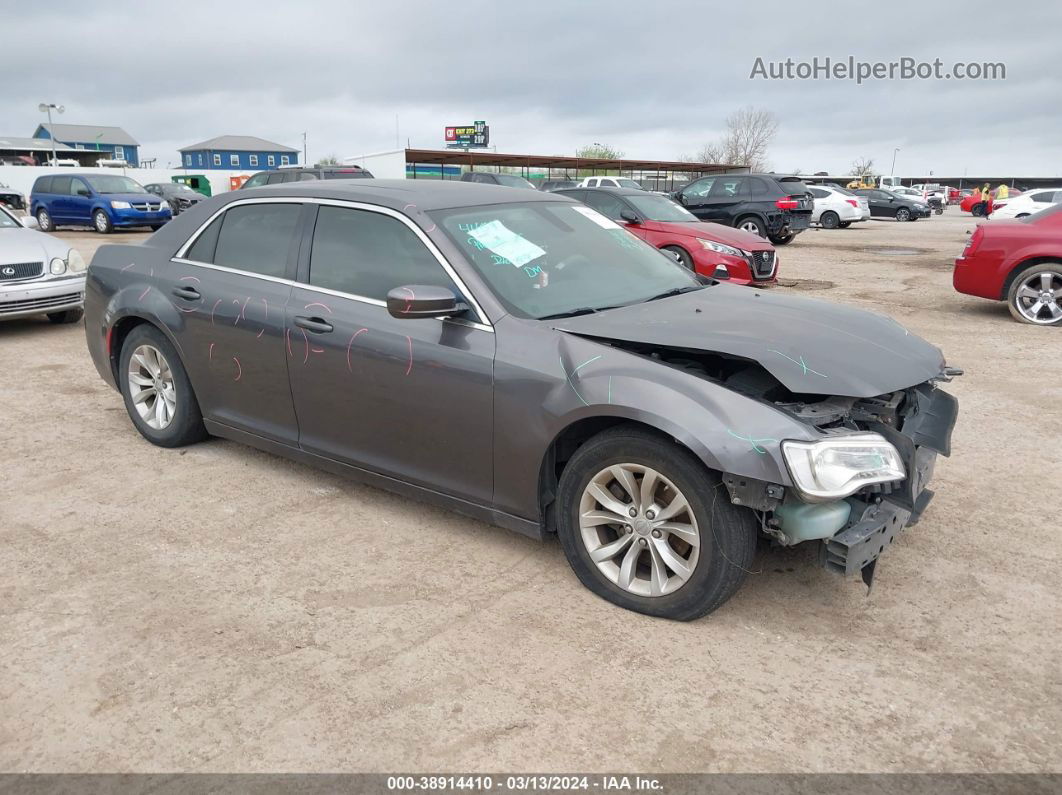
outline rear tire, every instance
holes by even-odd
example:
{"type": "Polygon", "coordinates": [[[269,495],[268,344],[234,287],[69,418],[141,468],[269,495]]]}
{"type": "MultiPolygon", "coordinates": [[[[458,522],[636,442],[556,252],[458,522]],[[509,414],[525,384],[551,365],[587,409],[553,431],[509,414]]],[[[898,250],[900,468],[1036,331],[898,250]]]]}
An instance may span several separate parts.
{"type": "Polygon", "coordinates": [[[101,209],[97,209],[93,214],[93,224],[96,231],[102,234],[108,234],[113,231],[113,225],[110,218],[105,211],[101,209]]]}
{"type": "Polygon", "coordinates": [[[793,241],[796,237],[796,233],[791,232],[782,236],[769,236],[769,239],[772,244],[779,246],[787,245],[793,241]]]}
{"type": "Polygon", "coordinates": [[[123,344],[118,367],[119,384],[130,419],[144,438],[157,446],[170,448],[183,446],[203,440],[207,435],[196,397],[176,349],[157,327],[145,323],[134,328],[123,344]],[[140,358],[133,363],[134,353],[140,358]],[[157,407],[161,400],[163,408],[157,407]]]}
{"type": "Polygon", "coordinates": [[[42,207],[38,209],[36,214],[39,230],[42,232],[52,232],[55,228],[53,221],[48,210],[42,207]]]}
{"type": "Polygon", "coordinates": [[[735,227],[744,231],[750,232],[762,238],[767,238],[767,233],[766,228],[763,222],[754,216],[747,216],[738,219],[735,223],[735,227]]]}
{"type": "Polygon", "coordinates": [[[660,249],[673,255],[681,266],[688,270],[693,271],[695,270],[692,258],[685,250],[677,246],[666,246],[660,249]]]}
{"type": "Polygon", "coordinates": [[[1013,280],[1007,295],[1007,304],[1011,314],[1018,322],[1042,326],[1062,326],[1062,262],[1047,262],[1030,266],[1021,271],[1013,280]],[[1054,317],[1053,312],[1059,313],[1054,317]]]}
{"type": "Polygon", "coordinates": [[[832,211],[825,211],[820,217],[819,223],[822,228],[827,229],[837,229],[841,224],[838,214],[832,211]]]}
{"type": "Polygon", "coordinates": [[[983,201],[974,205],[971,209],[971,214],[975,217],[981,217],[985,215],[986,205],[983,201]]]}
{"type": "Polygon", "coordinates": [[[853,222],[849,221],[842,221],[840,222],[839,223],[839,227],[842,228],[849,228],[853,222]]]}
{"type": "Polygon", "coordinates": [[[624,425],[606,431],[586,441],[566,464],[560,480],[556,505],[558,534],[567,559],[580,581],[592,592],[621,607],[652,616],[685,621],[696,619],[720,607],[740,588],[752,564],[756,548],[757,528],[753,512],[733,507],[719,477],[674,441],[636,426],[624,425]],[[628,492],[615,472],[619,472],[633,488],[628,492]],[[648,487],[645,500],[640,495],[648,487]]]}
{"type": "Polygon", "coordinates": [[[54,324],[68,324],[80,321],[84,313],[82,308],[77,308],[59,312],[55,312],[47,314],[48,320],[54,324]]]}

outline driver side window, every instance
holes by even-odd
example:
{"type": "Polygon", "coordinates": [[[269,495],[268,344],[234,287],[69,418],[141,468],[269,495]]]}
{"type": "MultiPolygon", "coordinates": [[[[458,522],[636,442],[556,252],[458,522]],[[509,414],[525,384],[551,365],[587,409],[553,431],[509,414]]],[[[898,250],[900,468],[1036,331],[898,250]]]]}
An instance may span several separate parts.
{"type": "Polygon", "coordinates": [[[682,194],[688,198],[705,198],[710,192],[716,179],[713,177],[695,181],[682,190],[682,194]]]}
{"type": "Polygon", "coordinates": [[[626,207],[622,201],[617,197],[603,192],[587,191],[584,201],[587,205],[613,221],[617,221],[621,220],[621,213],[626,207]]]}

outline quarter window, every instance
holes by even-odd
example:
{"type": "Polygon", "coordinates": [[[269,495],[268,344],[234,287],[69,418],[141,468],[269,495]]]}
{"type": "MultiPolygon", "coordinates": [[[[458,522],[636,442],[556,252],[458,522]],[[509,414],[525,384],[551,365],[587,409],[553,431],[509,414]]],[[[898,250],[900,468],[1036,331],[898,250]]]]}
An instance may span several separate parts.
{"type": "Polygon", "coordinates": [[[225,213],[217,237],[216,248],[212,262],[217,265],[273,277],[283,278],[287,276],[287,262],[301,208],[300,204],[257,203],[234,207],[225,213]]]}
{"type": "Polygon", "coordinates": [[[403,222],[381,213],[328,206],[319,209],[311,251],[309,281],[311,285],[383,301],[391,289],[405,285],[425,285],[446,287],[459,294],[457,288],[438,261],[416,235],[403,222]]]}

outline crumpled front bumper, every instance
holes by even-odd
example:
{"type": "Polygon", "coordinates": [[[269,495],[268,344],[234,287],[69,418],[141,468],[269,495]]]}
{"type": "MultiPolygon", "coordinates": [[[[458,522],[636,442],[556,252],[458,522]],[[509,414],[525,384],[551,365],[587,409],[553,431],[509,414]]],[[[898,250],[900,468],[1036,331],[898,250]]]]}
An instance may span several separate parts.
{"type": "Polygon", "coordinates": [[[932,477],[938,453],[949,457],[951,434],[957,418],[958,402],[951,394],[927,385],[923,385],[912,391],[911,398],[915,403],[916,411],[905,419],[902,431],[883,423],[868,423],[868,429],[879,433],[895,446],[905,465],[908,477],[890,492],[868,497],[849,498],[853,509],[847,524],[832,537],[822,540],[820,548],[820,563],[826,569],[845,576],[861,573],[865,583],[870,586],[878,558],[903,530],[917,523],[934,494],[927,486],[932,477]]]}

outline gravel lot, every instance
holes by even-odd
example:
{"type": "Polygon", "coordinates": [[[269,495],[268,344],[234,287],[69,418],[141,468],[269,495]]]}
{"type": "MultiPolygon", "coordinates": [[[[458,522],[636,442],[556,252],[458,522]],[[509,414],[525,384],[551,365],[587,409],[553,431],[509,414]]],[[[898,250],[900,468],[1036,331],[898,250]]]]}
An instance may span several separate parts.
{"type": "MultiPolygon", "coordinates": [[[[736,597],[709,618],[687,625],[654,620],[612,607],[579,586],[556,543],[542,544],[218,439],[177,452],[155,448],[134,432],[118,395],[100,381],[87,355],[82,327],[23,320],[0,324],[0,408],[5,466],[0,506],[0,771],[900,771],[1034,772],[1062,770],[1059,484],[1062,479],[1062,384],[1058,378],[1061,332],[1013,323],[1005,307],[952,292],[951,263],[975,223],[955,210],[918,223],[870,222],[844,230],[807,232],[781,251],[783,289],[884,312],[939,346],[967,375],[949,386],[962,403],[952,456],[936,466],[936,498],[918,526],[902,536],[880,562],[873,593],[814,567],[813,547],[759,551],[755,573],[736,597]],[[873,253],[873,247],[910,247],[914,253],[873,253]]],[[[144,235],[60,232],[88,257],[100,243],[144,235]]]]}

